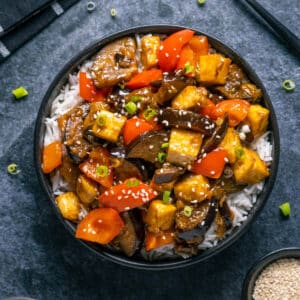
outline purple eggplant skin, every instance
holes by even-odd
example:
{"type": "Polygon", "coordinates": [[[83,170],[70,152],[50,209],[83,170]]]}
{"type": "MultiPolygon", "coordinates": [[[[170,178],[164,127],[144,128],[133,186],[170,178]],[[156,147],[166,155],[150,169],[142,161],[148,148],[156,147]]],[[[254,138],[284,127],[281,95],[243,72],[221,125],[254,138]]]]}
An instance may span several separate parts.
{"type": "Polygon", "coordinates": [[[214,132],[216,125],[210,118],[206,117],[194,112],[186,110],[178,110],[170,108],[161,109],[158,116],[159,120],[165,127],[169,127],[190,130],[195,131],[203,134],[207,136],[211,136],[214,132]]]}
{"type": "Polygon", "coordinates": [[[189,243],[193,243],[202,240],[205,234],[210,227],[213,222],[215,218],[218,207],[218,202],[217,198],[214,197],[213,196],[209,202],[209,208],[205,218],[201,221],[197,227],[191,230],[182,232],[177,232],[176,236],[176,240],[180,243],[182,241],[189,243]]]}
{"type": "Polygon", "coordinates": [[[78,106],[71,114],[68,119],[66,123],[64,135],[64,143],[66,147],[68,154],[74,163],[78,164],[82,162],[87,157],[93,146],[85,139],[83,131],[83,122],[89,111],[89,103],[85,103],[78,106]]]}
{"type": "Polygon", "coordinates": [[[226,201],[225,201],[221,204],[223,205],[218,205],[218,209],[221,216],[223,220],[226,231],[233,227],[232,221],[231,212],[229,207],[226,201]]]}
{"type": "Polygon", "coordinates": [[[141,135],[129,144],[126,148],[126,158],[139,158],[157,165],[159,164],[157,159],[158,153],[162,151],[161,148],[162,144],[167,142],[169,139],[169,132],[162,130],[158,131],[150,131],[145,133],[141,135]]]}
{"type": "Polygon", "coordinates": [[[158,104],[163,105],[167,102],[171,100],[173,98],[185,88],[186,86],[191,85],[195,85],[196,83],[194,79],[193,78],[189,78],[185,76],[183,70],[178,70],[173,73],[166,73],[163,78],[159,83],[159,88],[157,94],[156,92],[156,97],[158,104]]]}
{"type": "Polygon", "coordinates": [[[155,184],[161,184],[168,183],[177,179],[182,172],[175,166],[168,164],[164,164],[161,169],[157,169],[154,174],[153,179],[155,184]]]}
{"type": "Polygon", "coordinates": [[[141,247],[144,239],[144,231],[143,224],[140,212],[138,209],[135,209],[130,211],[121,213],[121,216],[125,224],[125,227],[121,233],[114,239],[110,245],[113,250],[116,251],[123,252],[126,256],[130,257],[134,255],[141,247]]]}
{"type": "Polygon", "coordinates": [[[228,115],[226,114],[220,126],[217,127],[214,132],[212,136],[206,140],[201,150],[201,153],[208,153],[217,148],[218,144],[223,140],[228,128],[228,124],[229,118],[228,120],[228,115]]]}

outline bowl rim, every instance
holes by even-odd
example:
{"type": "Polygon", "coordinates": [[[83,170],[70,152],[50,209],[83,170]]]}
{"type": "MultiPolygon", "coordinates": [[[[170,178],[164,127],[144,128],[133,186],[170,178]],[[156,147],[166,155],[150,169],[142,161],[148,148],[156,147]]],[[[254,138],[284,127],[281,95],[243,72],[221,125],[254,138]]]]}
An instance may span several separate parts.
{"type": "Polygon", "coordinates": [[[252,296],[256,280],[259,276],[263,270],[265,268],[269,265],[281,259],[290,258],[295,258],[300,259],[300,247],[287,247],[283,248],[277,249],[266,254],[258,259],[251,267],[245,277],[243,284],[241,296],[243,300],[252,300],[252,296]]]}
{"type": "Polygon", "coordinates": [[[262,82],[252,68],[239,53],[218,39],[211,35],[193,28],[185,26],[164,24],[157,24],[155,25],[149,25],[133,27],[103,36],[92,43],[70,59],[57,74],[51,83],[44,96],[39,108],[36,120],[34,132],[34,160],[36,172],[39,181],[51,202],[57,216],[74,238],[74,229],[72,223],[62,218],[53,199],[53,195],[45,176],[42,172],[41,167],[41,152],[40,141],[42,134],[43,122],[45,118],[46,111],[46,107],[52,95],[62,79],[85,60],[93,55],[105,45],[115,40],[129,35],[149,33],[164,33],[169,34],[176,31],[189,28],[199,34],[207,36],[212,47],[222,48],[222,50],[217,50],[229,57],[243,69],[252,82],[259,86],[263,93],[263,100],[265,105],[270,111],[269,125],[272,129],[273,141],[273,160],[270,172],[270,176],[266,181],[262,191],[258,198],[259,200],[251,210],[248,215],[247,219],[231,234],[215,246],[195,256],[185,259],[167,260],[155,262],[135,259],[115,253],[111,253],[107,251],[99,251],[98,248],[91,243],[76,239],[82,244],[100,256],[100,257],[121,265],[138,269],[157,270],[167,270],[189,266],[212,257],[230,246],[244,234],[263,208],[271,192],[276,178],[279,161],[280,146],[279,133],[275,112],[272,103],[262,82]]]}

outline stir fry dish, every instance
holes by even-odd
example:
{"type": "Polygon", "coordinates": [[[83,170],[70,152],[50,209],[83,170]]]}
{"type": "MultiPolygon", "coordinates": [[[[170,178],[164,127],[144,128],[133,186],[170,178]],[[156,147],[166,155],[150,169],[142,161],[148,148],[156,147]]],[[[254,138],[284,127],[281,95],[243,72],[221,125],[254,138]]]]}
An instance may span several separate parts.
{"type": "MultiPolygon", "coordinates": [[[[242,69],[230,59],[212,48],[206,36],[198,35],[190,29],[184,29],[169,35],[147,34],[133,37],[129,36],[118,39],[103,47],[84,68],[80,69],[73,80],[73,90],[77,90],[76,100],[69,110],[52,118],[59,129],[59,133],[54,140],[45,139],[42,155],[42,169],[44,173],[63,182],[63,187],[56,195],[55,201],[62,217],[76,224],[76,238],[99,244],[111,251],[121,252],[128,256],[138,255],[168,247],[173,253],[187,257],[197,254],[208,232],[218,241],[226,237],[240,223],[236,221],[239,201],[238,195],[245,189],[262,183],[269,175],[270,159],[266,159],[253,145],[267,134],[269,110],[263,106],[262,91],[250,81],[242,69]],[[233,195],[237,195],[235,200],[227,201],[233,195]]],[[[264,140],[270,147],[270,142],[264,140]]]]}

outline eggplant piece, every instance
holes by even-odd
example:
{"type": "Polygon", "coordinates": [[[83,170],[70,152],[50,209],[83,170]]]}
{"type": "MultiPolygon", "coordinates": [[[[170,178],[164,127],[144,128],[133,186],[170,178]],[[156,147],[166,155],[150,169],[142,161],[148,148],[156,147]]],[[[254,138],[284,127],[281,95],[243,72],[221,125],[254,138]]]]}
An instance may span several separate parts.
{"type": "Polygon", "coordinates": [[[69,155],[64,155],[62,159],[62,163],[59,170],[60,172],[60,174],[66,182],[67,182],[70,189],[70,191],[76,191],[76,187],[77,179],[80,173],[78,166],[75,164],[74,164],[69,155]]]}
{"type": "Polygon", "coordinates": [[[227,99],[244,99],[253,102],[262,97],[262,91],[255,86],[255,85],[251,83],[245,74],[239,66],[235,64],[230,64],[229,69],[225,85],[215,87],[215,89],[220,93],[227,99]]]}
{"type": "Polygon", "coordinates": [[[158,153],[161,152],[161,145],[169,140],[169,133],[161,130],[162,131],[153,131],[147,132],[141,135],[129,144],[126,149],[127,158],[139,158],[147,161],[159,166],[157,158],[158,153]]]}
{"type": "Polygon", "coordinates": [[[183,129],[191,130],[202,133],[207,136],[211,136],[216,128],[216,124],[209,118],[200,115],[191,111],[183,110],[177,110],[169,108],[160,111],[159,118],[160,122],[167,127],[173,127],[183,129]]]}
{"type": "Polygon", "coordinates": [[[89,105],[90,104],[86,103],[77,107],[71,114],[67,121],[64,136],[64,143],[69,155],[73,162],[78,164],[84,160],[89,154],[93,147],[84,137],[84,133],[83,126],[84,118],[88,115],[89,105]]]}
{"type": "Polygon", "coordinates": [[[217,127],[214,132],[212,136],[206,140],[201,150],[201,153],[208,153],[215,149],[218,145],[223,139],[227,131],[228,125],[228,115],[225,115],[225,116],[220,126],[217,127]]]}
{"type": "Polygon", "coordinates": [[[116,167],[114,169],[114,173],[115,179],[117,182],[122,181],[122,182],[129,178],[130,178],[134,177],[143,181],[144,181],[148,180],[146,171],[142,170],[136,165],[132,162],[128,160],[122,158],[118,158],[120,164],[116,167]]]}
{"type": "Polygon", "coordinates": [[[229,194],[239,192],[245,188],[247,186],[245,185],[237,184],[233,176],[229,178],[226,178],[223,174],[223,176],[216,180],[215,185],[219,186],[223,189],[224,193],[229,194]]]}
{"type": "Polygon", "coordinates": [[[144,238],[144,231],[142,226],[142,222],[139,211],[134,210],[129,212],[123,212],[121,215],[123,219],[125,224],[125,228],[123,230],[112,242],[113,246],[125,253],[129,257],[133,255],[138,250],[141,245],[144,238]]]}
{"type": "Polygon", "coordinates": [[[171,182],[177,179],[182,172],[179,168],[174,166],[170,164],[164,164],[162,168],[156,170],[154,176],[153,175],[153,180],[155,184],[162,184],[171,182]]]}
{"type": "Polygon", "coordinates": [[[180,243],[182,240],[190,244],[198,243],[202,241],[207,230],[209,229],[215,218],[217,210],[218,201],[216,197],[213,197],[209,200],[201,203],[193,209],[191,217],[186,217],[182,211],[178,212],[175,220],[176,226],[179,230],[176,234],[176,240],[180,243]]]}
{"type": "Polygon", "coordinates": [[[156,94],[157,98],[157,102],[161,105],[169,101],[173,98],[187,86],[190,85],[195,85],[196,81],[192,78],[188,78],[184,75],[182,70],[179,70],[171,74],[167,73],[164,77],[162,81],[160,82],[160,86],[158,91],[156,94]]]}
{"type": "Polygon", "coordinates": [[[231,211],[226,201],[221,202],[223,203],[219,202],[218,208],[218,212],[216,216],[216,224],[217,226],[216,233],[219,238],[222,238],[228,230],[232,228],[233,224],[232,222],[233,218],[232,212],[231,211]]]}
{"type": "Polygon", "coordinates": [[[99,88],[108,87],[113,86],[125,80],[125,81],[129,80],[132,76],[138,72],[138,69],[136,55],[136,44],[134,39],[130,37],[124,37],[126,38],[119,39],[113,42],[101,49],[96,58],[91,69],[91,73],[95,86],[99,88]]]}

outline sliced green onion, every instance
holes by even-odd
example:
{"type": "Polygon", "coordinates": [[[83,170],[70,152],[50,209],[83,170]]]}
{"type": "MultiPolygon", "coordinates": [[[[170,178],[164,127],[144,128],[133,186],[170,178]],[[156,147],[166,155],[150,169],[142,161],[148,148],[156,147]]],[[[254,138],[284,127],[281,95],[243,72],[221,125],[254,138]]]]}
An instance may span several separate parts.
{"type": "Polygon", "coordinates": [[[135,114],[137,110],[137,107],[135,103],[131,101],[129,102],[125,105],[125,108],[129,114],[135,114]]]}
{"type": "Polygon", "coordinates": [[[117,14],[117,10],[115,8],[111,8],[110,13],[112,17],[115,17],[117,14]]]}
{"type": "Polygon", "coordinates": [[[165,190],[163,193],[163,203],[165,204],[169,204],[169,199],[171,192],[172,191],[165,190]]]}
{"type": "Polygon", "coordinates": [[[134,103],[139,102],[143,100],[143,97],[140,95],[133,95],[130,97],[130,101],[132,102],[136,102],[134,103]]]}
{"type": "Polygon", "coordinates": [[[294,82],[295,81],[293,81],[289,79],[288,80],[284,80],[282,83],[282,87],[287,91],[289,91],[289,92],[294,90],[296,86],[294,82]]]}
{"type": "Polygon", "coordinates": [[[135,187],[139,186],[140,182],[139,180],[135,179],[129,181],[125,184],[129,187],[135,187]]]}
{"type": "Polygon", "coordinates": [[[206,0],[198,0],[198,4],[202,5],[205,4],[206,0]]]}
{"type": "Polygon", "coordinates": [[[154,118],[154,117],[156,114],[156,110],[150,107],[149,107],[143,112],[143,116],[145,120],[149,120],[153,118],[154,118]]]}
{"type": "Polygon", "coordinates": [[[102,177],[104,177],[108,175],[109,171],[108,167],[104,165],[101,165],[96,168],[96,172],[97,176],[102,177]]]}
{"type": "Polygon", "coordinates": [[[101,127],[105,126],[107,118],[107,116],[103,114],[99,114],[97,117],[96,122],[99,127],[101,127]]]}
{"type": "Polygon", "coordinates": [[[12,91],[12,92],[16,99],[20,99],[28,95],[28,91],[22,86],[21,86],[17,88],[12,91]]]}
{"type": "Polygon", "coordinates": [[[190,217],[192,214],[193,208],[190,206],[185,206],[183,210],[184,215],[188,217],[190,217]]]}
{"type": "Polygon", "coordinates": [[[241,159],[244,155],[245,153],[245,149],[244,151],[243,147],[236,147],[234,151],[235,151],[235,156],[236,154],[237,159],[241,159]]]}
{"type": "Polygon", "coordinates": [[[282,215],[286,217],[290,216],[291,212],[291,208],[289,202],[284,202],[286,203],[282,203],[279,207],[279,210],[280,208],[282,214],[284,214],[282,215]]]}
{"type": "Polygon", "coordinates": [[[169,143],[167,141],[165,144],[164,142],[161,146],[161,149],[165,149],[169,147],[169,143]]]}
{"type": "Polygon", "coordinates": [[[88,12],[92,12],[94,9],[95,11],[96,5],[94,1],[89,1],[87,4],[87,10],[88,12]]]}
{"type": "Polygon", "coordinates": [[[159,152],[157,156],[157,158],[160,163],[164,163],[164,162],[166,158],[166,153],[162,152],[159,152]]]}
{"type": "Polygon", "coordinates": [[[13,163],[7,166],[7,172],[12,175],[15,175],[21,172],[21,170],[19,169],[17,164],[13,163]]]}
{"type": "Polygon", "coordinates": [[[187,62],[184,67],[184,71],[186,74],[190,73],[194,71],[194,67],[188,62],[187,62]]]}

